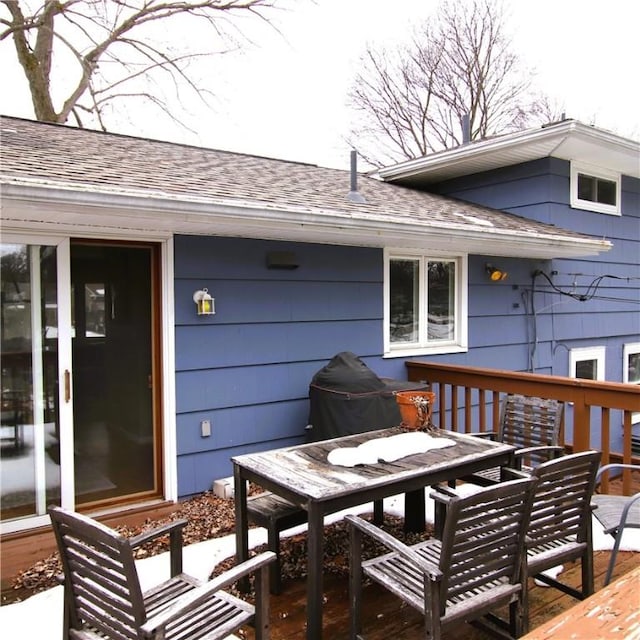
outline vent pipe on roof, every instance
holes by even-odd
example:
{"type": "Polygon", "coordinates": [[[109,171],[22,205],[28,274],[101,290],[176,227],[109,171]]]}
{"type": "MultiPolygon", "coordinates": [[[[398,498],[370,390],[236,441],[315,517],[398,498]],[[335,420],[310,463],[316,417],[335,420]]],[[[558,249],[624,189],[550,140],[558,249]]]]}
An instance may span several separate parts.
{"type": "Polygon", "coordinates": [[[357,150],[351,150],[351,161],[350,184],[350,191],[348,195],[349,200],[356,203],[366,203],[366,199],[358,192],[357,179],[357,150]]]}
{"type": "Polygon", "coordinates": [[[470,115],[467,113],[462,116],[461,120],[462,132],[462,144],[464,145],[470,143],[471,139],[470,138],[470,115]]]}

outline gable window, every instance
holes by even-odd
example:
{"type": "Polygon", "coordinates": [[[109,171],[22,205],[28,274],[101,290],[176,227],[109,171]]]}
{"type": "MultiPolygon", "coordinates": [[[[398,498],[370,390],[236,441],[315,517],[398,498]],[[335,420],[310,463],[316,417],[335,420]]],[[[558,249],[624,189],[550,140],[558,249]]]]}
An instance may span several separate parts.
{"type": "MultiPolygon", "coordinates": [[[[640,385],[640,343],[631,343],[623,345],[623,382],[630,384],[640,385]]],[[[640,423],[640,412],[634,412],[632,415],[632,424],[640,423]]]]}
{"type": "Polygon", "coordinates": [[[571,163],[571,207],[614,215],[620,215],[620,189],[621,179],[619,174],[596,168],[578,165],[571,163]]]}
{"type": "Polygon", "coordinates": [[[569,373],[570,377],[601,381],[605,379],[605,347],[598,347],[576,348],[569,350],[570,364],[569,373]]]}
{"type": "Polygon", "coordinates": [[[385,256],[385,356],[401,356],[464,351],[467,347],[466,286],[466,258],[434,256],[386,251],[385,256]]]}

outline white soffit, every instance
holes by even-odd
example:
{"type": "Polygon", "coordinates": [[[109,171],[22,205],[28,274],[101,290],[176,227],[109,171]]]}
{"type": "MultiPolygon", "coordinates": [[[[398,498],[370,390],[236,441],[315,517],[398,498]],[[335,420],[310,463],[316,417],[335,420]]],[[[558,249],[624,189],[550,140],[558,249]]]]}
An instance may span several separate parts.
{"type": "Polygon", "coordinates": [[[377,173],[383,180],[413,186],[423,186],[462,176],[504,167],[547,157],[551,157],[584,163],[640,179],[640,143],[575,121],[565,121],[550,126],[470,143],[466,145],[380,169],[377,173]]]}

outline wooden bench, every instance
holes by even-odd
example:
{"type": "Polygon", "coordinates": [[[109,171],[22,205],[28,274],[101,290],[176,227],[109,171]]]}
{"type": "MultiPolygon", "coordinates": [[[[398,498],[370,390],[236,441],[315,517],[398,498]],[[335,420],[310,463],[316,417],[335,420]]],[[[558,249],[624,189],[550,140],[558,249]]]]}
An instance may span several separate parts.
{"type": "MultiPolygon", "coordinates": [[[[276,554],[276,560],[270,572],[270,592],[275,595],[280,594],[282,589],[281,578],[280,555],[280,532],[307,522],[307,511],[270,492],[264,492],[247,498],[247,515],[249,522],[266,529],[268,536],[268,549],[276,554]]],[[[375,501],[374,506],[374,523],[379,524],[383,522],[383,501],[375,501]]]]}
{"type": "Polygon", "coordinates": [[[270,592],[278,595],[281,591],[280,548],[280,532],[307,522],[307,511],[270,492],[265,492],[247,498],[247,515],[249,522],[266,529],[268,534],[268,548],[276,554],[276,560],[270,572],[270,592]]]}

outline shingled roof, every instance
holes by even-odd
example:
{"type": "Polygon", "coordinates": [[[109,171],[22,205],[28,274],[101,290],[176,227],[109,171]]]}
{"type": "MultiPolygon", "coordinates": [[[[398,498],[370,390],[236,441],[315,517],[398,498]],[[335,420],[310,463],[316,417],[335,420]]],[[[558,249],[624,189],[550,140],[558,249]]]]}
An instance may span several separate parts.
{"type": "Polygon", "coordinates": [[[366,202],[358,204],[349,199],[350,172],[306,164],[49,124],[4,116],[0,117],[0,180],[2,185],[3,227],[28,223],[39,225],[57,224],[62,229],[105,231],[111,229],[251,237],[370,246],[418,247],[493,255],[525,255],[536,258],[565,257],[598,253],[611,247],[607,242],[500,211],[409,188],[386,183],[372,177],[358,175],[358,190],[366,202]]]}

